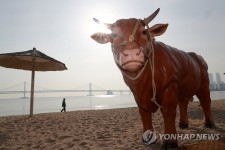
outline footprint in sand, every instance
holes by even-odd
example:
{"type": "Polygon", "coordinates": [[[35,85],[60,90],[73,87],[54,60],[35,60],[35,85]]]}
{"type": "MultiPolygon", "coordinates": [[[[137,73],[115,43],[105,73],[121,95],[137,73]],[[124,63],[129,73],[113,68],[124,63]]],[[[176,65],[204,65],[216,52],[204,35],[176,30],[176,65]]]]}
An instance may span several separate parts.
{"type": "Polygon", "coordinates": [[[61,140],[68,139],[66,138],[71,138],[73,136],[61,136],[57,139],[61,140]]]}

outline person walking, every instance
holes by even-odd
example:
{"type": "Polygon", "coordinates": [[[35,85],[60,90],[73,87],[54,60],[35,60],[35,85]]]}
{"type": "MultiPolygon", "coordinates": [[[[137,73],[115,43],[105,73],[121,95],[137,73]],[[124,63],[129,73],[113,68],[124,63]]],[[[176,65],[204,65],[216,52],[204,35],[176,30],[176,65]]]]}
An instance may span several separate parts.
{"type": "Polygon", "coordinates": [[[63,111],[66,112],[66,105],[65,98],[63,98],[62,105],[63,109],[60,111],[63,112],[63,111]]]}

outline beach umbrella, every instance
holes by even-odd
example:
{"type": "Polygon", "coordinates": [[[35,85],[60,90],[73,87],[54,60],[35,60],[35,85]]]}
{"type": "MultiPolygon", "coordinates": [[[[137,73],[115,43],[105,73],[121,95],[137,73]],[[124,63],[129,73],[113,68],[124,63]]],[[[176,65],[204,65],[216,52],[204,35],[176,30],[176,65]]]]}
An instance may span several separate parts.
{"type": "Polygon", "coordinates": [[[33,48],[32,50],[25,51],[12,53],[8,53],[0,54],[0,66],[8,68],[20,69],[24,70],[28,70],[32,71],[31,83],[31,87],[30,106],[30,116],[34,115],[33,114],[33,110],[34,92],[34,85],[35,71],[58,71],[65,70],[67,69],[64,63],[61,62],[52,58],[37,50],[35,49],[37,48],[33,48]]]}

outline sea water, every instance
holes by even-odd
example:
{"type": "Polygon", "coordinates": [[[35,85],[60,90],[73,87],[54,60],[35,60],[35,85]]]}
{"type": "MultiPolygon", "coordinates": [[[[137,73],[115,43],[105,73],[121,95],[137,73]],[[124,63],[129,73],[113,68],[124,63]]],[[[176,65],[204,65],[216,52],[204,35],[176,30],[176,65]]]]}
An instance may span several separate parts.
{"type": "MultiPolygon", "coordinates": [[[[62,108],[62,102],[63,98],[66,98],[66,111],[86,110],[105,109],[118,108],[133,107],[137,107],[134,98],[132,94],[129,94],[125,95],[105,95],[83,96],[69,96],[63,95],[65,96],[49,97],[35,97],[34,99],[33,112],[35,114],[43,113],[56,112],[60,112],[62,108]]],[[[30,99],[28,98],[10,98],[4,99],[0,98],[0,116],[21,115],[29,115],[30,111],[30,99]]],[[[211,91],[211,96],[212,100],[225,99],[225,91],[211,91]]],[[[197,100],[196,96],[194,99],[197,100]]]]}
{"type": "MultiPolygon", "coordinates": [[[[34,114],[44,113],[55,112],[60,112],[62,108],[62,102],[63,98],[66,98],[66,111],[87,110],[104,109],[117,108],[132,107],[136,107],[136,104],[133,95],[97,95],[93,96],[76,96],[54,97],[36,97],[34,98],[33,111],[34,114]]],[[[28,98],[15,98],[11,99],[0,99],[0,116],[19,115],[28,115],[30,112],[30,99],[28,98]]]]}

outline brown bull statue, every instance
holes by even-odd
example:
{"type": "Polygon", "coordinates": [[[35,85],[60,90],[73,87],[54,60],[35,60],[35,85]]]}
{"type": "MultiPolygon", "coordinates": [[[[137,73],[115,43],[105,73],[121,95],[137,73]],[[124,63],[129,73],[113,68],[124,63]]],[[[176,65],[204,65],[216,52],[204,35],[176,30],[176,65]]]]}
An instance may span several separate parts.
{"type": "MultiPolygon", "coordinates": [[[[207,73],[208,68],[206,63],[202,57],[192,52],[188,53],[167,45],[161,42],[155,41],[154,37],[161,35],[166,31],[168,24],[157,24],[151,27],[147,26],[154,18],[160,10],[158,8],[154,13],[144,20],[132,18],[128,19],[121,19],[112,24],[106,24],[94,19],[98,24],[104,24],[107,28],[111,30],[112,34],[96,33],[91,36],[96,42],[103,44],[110,42],[112,47],[112,51],[114,56],[115,62],[122,73],[125,82],[132,92],[135,98],[142,119],[144,132],[147,131],[153,131],[148,133],[154,134],[152,122],[152,113],[156,112],[159,107],[164,118],[165,134],[176,134],[175,120],[177,104],[179,105],[180,111],[180,119],[179,126],[182,128],[188,128],[187,106],[190,100],[192,100],[194,95],[197,96],[203,109],[205,117],[205,123],[206,127],[210,128],[214,127],[214,125],[211,113],[211,102],[209,86],[208,71],[207,73]]],[[[177,147],[177,140],[170,140],[164,141],[163,148],[173,147],[177,147]]],[[[142,139],[147,143],[153,143],[145,140],[147,139],[142,139]]],[[[145,133],[143,135],[144,138],[145,133]]]]}

